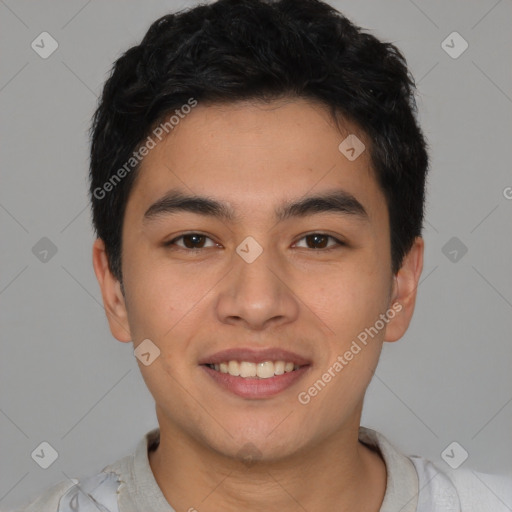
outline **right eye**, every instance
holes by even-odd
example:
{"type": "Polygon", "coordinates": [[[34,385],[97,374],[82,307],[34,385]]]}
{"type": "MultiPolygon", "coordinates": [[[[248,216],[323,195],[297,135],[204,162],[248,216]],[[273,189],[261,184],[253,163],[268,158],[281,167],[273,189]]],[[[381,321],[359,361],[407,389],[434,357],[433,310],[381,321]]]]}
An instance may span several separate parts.
{"type": "Polygon", "coordinates": [[[192,251],[209,247],[219,246],[213,240],[205,235],[198,233],[188,233],[179,236],[163,244],[167,247],[177,246],[178,247],[185,250],[192,250],[192,251]],[[205,246],[207,240],[211,241],[211,245],[205,246]],[[179,240],[182,243],[178,243],[179,240]]]}

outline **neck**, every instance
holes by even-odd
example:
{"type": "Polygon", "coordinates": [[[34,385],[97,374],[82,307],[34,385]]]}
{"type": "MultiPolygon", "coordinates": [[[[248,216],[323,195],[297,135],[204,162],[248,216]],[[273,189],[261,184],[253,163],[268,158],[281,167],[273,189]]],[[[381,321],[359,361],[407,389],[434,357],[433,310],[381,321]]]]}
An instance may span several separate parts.
{"type": "Polygon", "coordinates": [[[315,445],[278,461],[255,461],[245,464],[213,451],[176,429],[161,429],[160,443],[157,449],[149,454],[150,465],[156,480],[166,499],[177,510],[206,512],[222,510],[228,512],[243,510],[252,511],[284,512],[300,510],[312,511],[330,509],[342,512],[355,511],[378,512],[384,497],[386,485],[386,468],[381,456],[357,440],[359,422],[315,445]]]}

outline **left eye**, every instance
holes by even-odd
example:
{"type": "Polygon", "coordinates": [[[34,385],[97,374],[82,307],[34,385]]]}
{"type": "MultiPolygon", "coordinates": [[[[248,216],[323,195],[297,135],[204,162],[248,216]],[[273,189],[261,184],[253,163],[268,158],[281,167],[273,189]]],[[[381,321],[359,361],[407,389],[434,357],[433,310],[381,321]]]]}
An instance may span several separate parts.
{"type": "Polygon", "coordinates": [[[318,249],[322,249],[329,250],[341,245],[346,245],[342,241],[337,239],[330,235],[327,235],[323,233],[312,233],[301,238],[301,240],[311,241],[313,244],[320,245],[320,247],[315,247],[318,249]],[[329,239],[334,240],[334,244],[326,248],[325,245],[329,239]]]}
{"type": "MultiPolygon", "coordinates": [[[[176,245],[186,250],[196,250],[205,248],[204,244],[206,240],[210,240],[213,244],[209,247],[219,246],[209,237],[200,233],[190,233],[176,237],[163,245],[168,246],[176,245]],[[183,240],[184,245],[180,245],[176,243],[179,240],[183,240]]],[[[299,240],[306,240],[307,245],[312,244],[317,247],[305,247],[311,249],[322,249],[327,250],[332,249],[338,246],[345,245],[342,241],[332,236],[321,233],[313,233],[304,236],[299,240]],[[325,247],[329,239],[333,240],[335,244],[325,247]]]]}

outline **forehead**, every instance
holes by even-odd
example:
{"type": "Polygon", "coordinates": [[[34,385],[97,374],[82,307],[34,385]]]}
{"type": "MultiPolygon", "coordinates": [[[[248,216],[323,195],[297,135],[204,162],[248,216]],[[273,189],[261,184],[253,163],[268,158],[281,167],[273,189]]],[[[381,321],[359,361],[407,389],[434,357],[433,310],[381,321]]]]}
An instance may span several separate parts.
{"type": "Polygon", "coordinates": [[[207,195],[226,202],[240,213],[253,215],[268,208],[269,212],[284,200],[292,200],[313,192],[325,193],[332,189],[343,189],[355,196],[365,207],[371,217],[386,215],[387,211],[381,209],[385,202],[374,176],[369,155],[369,142],[363,132],[350,122],[344,122],[341,130],[324,108],[305,99],[277,101],[267,104],[250,102],[216,105],[198,105],[187,115],[182,118],[169,135],[156,145],[143,160],[131,192],[127,211],[136,210],[141,217],[146,208],[170,189],[179,188],[193,195],[207,195]],[[355,143],[361,145],[354,147],[358,152],[365,148],[356,159],[350,159],[354,152],[345,152],[355,143]]]}

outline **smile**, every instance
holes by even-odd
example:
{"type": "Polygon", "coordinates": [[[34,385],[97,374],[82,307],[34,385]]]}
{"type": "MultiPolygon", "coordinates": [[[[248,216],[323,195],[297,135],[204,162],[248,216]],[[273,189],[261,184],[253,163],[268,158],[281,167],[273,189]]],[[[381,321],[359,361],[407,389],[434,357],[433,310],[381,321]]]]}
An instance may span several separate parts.
{"type": "Polygon", "coordinates": [[[215,364],[204,364],[200,366],[215,386],[222,390],[246,399],[266,399],[280,394],[304,377],[311,368],[309,364],[302,366],[281,361],[268,361],[257,363],[242,361],[233,361],[215,364]]]}
{"type": "Polygon", "coordinates": [[[248,378],[268,379],[275,376],[279,376],[291,372],[300,368],[300,366],[292,362],[278,361],[268,361],[257,363],[252,362],[231,360],[231,361],[222,362],[219,364],[209,364],[208,366],[215,371],[237,377],[248,378]]]}

